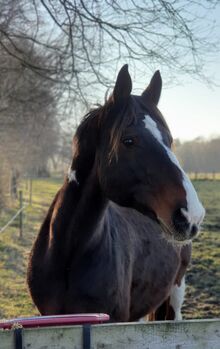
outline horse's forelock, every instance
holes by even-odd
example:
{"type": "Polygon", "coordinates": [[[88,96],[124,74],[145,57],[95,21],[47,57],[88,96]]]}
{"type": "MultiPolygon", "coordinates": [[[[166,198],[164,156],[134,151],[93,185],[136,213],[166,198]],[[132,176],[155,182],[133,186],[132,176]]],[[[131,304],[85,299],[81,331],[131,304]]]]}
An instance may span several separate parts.
{"type": "Polygon", "coordinates": [[[150,114],[152,114],[154,120],[161,125],[168,131],[167,134],[172,144],[172,137],[168,126],[163,116],[157,108],[155,104],[150,100],[143,99],[143,96],[128,95],[130,96],[126,99],[120,100],[116,103],[111,95],[108,100],[106,100],[104,105],[99,105],[95,108],[90,110],[84,117],[77,130],[75,138],[76,138],[76,147],[78,147],[80,142],[86,137],[90,139],[93,137],[88,133],[94,133],[96,136],[93,140],[97,142],[97,134],[98,136],[100,132],[106,135],[106,130],[109,135],[105,140],[110,143],[108,147],[109,151],[109,159],[110,161],[114,155],[117,158],[118,151],[123,132],[127,126],[133,123],[137,120],[137,116],[142,112],[143,114],[143,109],[148,110],[150,114]]]}
{"type": "Polygon", "coordinates": [[[112,157],[117,157],[119,147],[122,135],[125,128],[137,120],[137,113],[136,106],[133,102],[132,98],[130,98],[125,105],[114,105],[112,101],[108,100],[104,105],[91,110],[85,115],[78,128],[75,136],[73,140],[74,157],[78,155],[78,150],[80,143],[85,141],[85,137],[91,138],[91,133],[96,128],[97,133],[102,132],[106,134],[106,131],[109,132],[109,156],[108,160],[111,161],[112,157]]]}
{"type": "Polygon", "coordinates": [[[136,114],[135,107],[133,104],[131,99],[130,99],[127,104],[122,107],[124,108],[117,109],[117,107],[113,109],[113,113],[116,115],[113,115],[113,123],[111,128],[110,137],[110,145],[109,158],[109,162],[114,156],[117,160],[117,155],[123,132],[127,126],[128,126],[136,121],[136,114]]]}
{"type": "MultiPolygon", "coordinates": [[[[111,160],[114,155],[117,159],[118,150],[124,129],[128,126],[136,122],[139,114],[143,112],[143,106],[140,101],[139,97],[132,95],[127,104],[123,106],[123,108],[117,110],[117,106],[113,109],[112,113],[116,115],[113,122],[111,129],[110,136],[110,143],[109,160],[111,160]]],[[[153,117],[156,123],[159,123],[167,132],[166,134],[169,139],[168,143],[173,144],[173,139],[170,130],[163,116],[156,106],[150,104],[145,107],[153,117]]]]}
{"type": "MultiPolygon", "coordinates": [[[[78,128],[75,136],[73,141],[74,157],[78,155],[79,142],[85,141],[85,137],[91,138],[91,132],[95,132],[97,135],[99,132],[105,132],[105,131],[110,132],[108,140],[109,144],[108,160],[111,161],[114,156],[117,160],[118,151],[122,136],[123,132],[127,126],[137,121],[137,117],[140,112],[143,105],[142,101],[139,97],[131,95],[127,102],[127,103],[123,105],[114,105],[114,104],[111,98],[103,105],[99,105],[95,108],[91,109],[84,117],[78,128]]],[[[172,143],[172,136],[168,126],[163,116],[158,109],[152,105],[144,106],[149,110],[156,122],[158,122],[166,129],[171,143],[172,143]]],[[[97,141],[97,137],[94,137],[93,142],[97,141]]],[[[91,148],[94,144],[90,144],[91,148]]]]}

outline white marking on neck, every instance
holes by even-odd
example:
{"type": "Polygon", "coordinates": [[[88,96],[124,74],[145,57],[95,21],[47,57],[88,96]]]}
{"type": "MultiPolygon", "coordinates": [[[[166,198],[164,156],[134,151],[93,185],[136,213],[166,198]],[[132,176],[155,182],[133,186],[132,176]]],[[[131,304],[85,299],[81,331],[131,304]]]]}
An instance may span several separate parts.
{"type": "Polygon", "coordinates": [[[78,185],[78,182],[76,178],[76,171],[71,169],[71,166],[68,170],[68,171],[67,175],[69,182],[73,182],[74,180],[78,185]]]}
{"type": "Polygon", "coordinates": [[[178,167],[182,174],[183,180],[183,185],[186,192],[187,210],[183,209],[182,208],[182,212],[188,220],[191,226],[195,223],[199,228],[199,226],[203,220],[205,215],[205,211],[201,203],[198,198],[197,194],[190,180],[186,174],[181,167],[179,161],[171,150],[164,144],[162,136],[160,131],[157,126],[156,122],[148,115],[146,115],[144,120],[145,126],[151,133],[154,137],[165,149],[171,161],[178,167]]]}
{"type": "Polygon", "coordinates": [[[180,286],[174,285],[171,290],[170,297],[170,304],[174,310],[175,316],[174,320],[182,320],[181,308],[184,301],[185,289],[185,278],[184,276],[182,280],[180,286]]]}

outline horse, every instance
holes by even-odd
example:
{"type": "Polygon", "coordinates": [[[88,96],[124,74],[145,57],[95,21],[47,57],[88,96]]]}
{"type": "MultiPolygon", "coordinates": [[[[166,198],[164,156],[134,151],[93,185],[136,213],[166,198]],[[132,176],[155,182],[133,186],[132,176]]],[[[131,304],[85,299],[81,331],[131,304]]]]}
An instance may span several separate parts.
{"type": "Polygon", "coordinates": [[[87,113],[78,127],[73,140],[73,156],[70,168],[62,186],[54,198],[31,251],[28,266],[27,281],[32,299],[39,311],[42,315],[101,312],[109,314],[112,322],[136,321],[148,314],[154,314],[155,319],[181,319],[181,307],[183,300],[185,283],[184,276],[191,257],[191,240],[198,235],[205,211],[190,180],[181,167],[172,150],[173,139],[165,119],[157,107],[162,89],[162,79],[159,71],[155,72],[148,86],[140,96],[132,95],[132,82],[127,65],[123,65],[118,74],[112,95],[100,106],[87,113]]]}

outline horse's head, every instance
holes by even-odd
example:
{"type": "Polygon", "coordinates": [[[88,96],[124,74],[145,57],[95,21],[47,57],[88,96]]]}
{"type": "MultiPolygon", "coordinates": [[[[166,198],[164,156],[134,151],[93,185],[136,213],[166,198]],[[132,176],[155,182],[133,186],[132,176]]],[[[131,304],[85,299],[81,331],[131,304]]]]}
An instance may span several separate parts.
{"type": "Polygon", "coordinates": [[[172,143],[172,137],[169,129],[157,106],[160,96],[162,84],[161,76],[158,71],[154,74],[149,85],[140,96],[131,95],[132,83],[126,64],[119,72],[112,96],[109,101],[90,118],[90,128],[89,137],[93,137],[87,147],[91,154],[87,159],[87,167],[90,161],[96,163],[98,177],[103,192],[106,197],[120,205],[133,208],[158,221],[167,235],[168,239],[180,241],[189,240],[196,236],[204,216],[205,211],[198,198],[192,183],[184,172],[171,149],[172,143]]]}

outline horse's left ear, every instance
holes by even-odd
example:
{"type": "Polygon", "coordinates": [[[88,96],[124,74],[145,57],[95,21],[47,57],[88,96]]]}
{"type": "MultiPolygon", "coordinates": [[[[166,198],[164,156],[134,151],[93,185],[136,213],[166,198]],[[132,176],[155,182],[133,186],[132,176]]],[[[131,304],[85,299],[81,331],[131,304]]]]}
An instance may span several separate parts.
{"type": "Polygon", "coordinates": [[[126,63],[121,69],[118,74],[115,85],[112,98],[113,98],[113,102],[116,103],[121,102],[127,99],[130,95],[132,88],[132,83],[130,75],[128,71],[128,66],[126,63]]]}
{"type": "Polygon", "coordinates": [[[142,96],[148,100],[150,100],[155,104],[157,105],[159,101],[161,93],[162,87],[162,79],[159,70],[157,70],[154,74],[148,86],[142,94],[142,96]]]}

